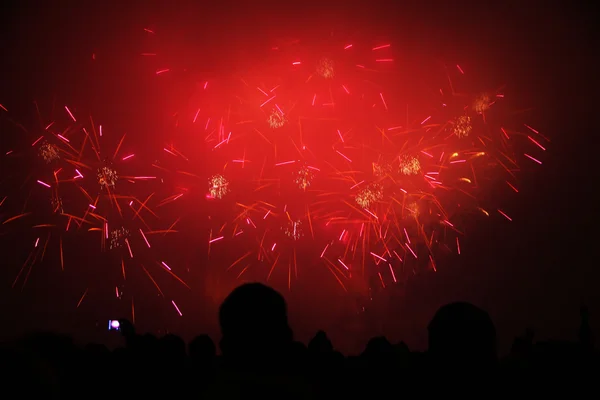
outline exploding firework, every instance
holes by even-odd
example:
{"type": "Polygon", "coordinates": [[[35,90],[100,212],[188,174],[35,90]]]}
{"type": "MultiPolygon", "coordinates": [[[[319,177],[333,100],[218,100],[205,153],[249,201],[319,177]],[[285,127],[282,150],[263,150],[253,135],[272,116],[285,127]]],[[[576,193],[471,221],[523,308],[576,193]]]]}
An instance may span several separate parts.
{"type": "Polygon", "coordinates": [[[121,227],[122,228],[115,229],[110,232],[110,250],[114,249],[121,248],[125,247],[130,236],[130,232],[125,228],[121,227]]]}
{"type": "Polygon", "coordinates": [[[418,158],[411,156],[407,156],[405,155],[400,157],[400,164],[399,169],[402,174],[409,176],[419,174],[421,171],[421,164],[418,158]]]}
{"type": "Polygon", "coordinates": [[[39,154],[46,163],[49,164],[59,159],[60,159],[60,150],[56,145],[45,142],[40,146],[39,150],[39,154]]]}
{"type": "Polygon", "coordinates": [[[316,68],[316,73],[323,78],[327,79],[331,79],[334,77],[335,73],[334,66],[334,62],[330,59],[325,57],[320,60],[319,61],[316,68]]]}
{"type": "Polygon", "coordinates": [[[387,164],[382,164],[377,162],[373,162],[372,165],[373,175],[376,177],[383,177],[391,173],[392,169],[391,170],[391,165],[387,164]]]}
{"type": "MultiPolygon", "coordinates": [[[[74,266],[67,261],[75,254],[80,253],[82,248],[96,249],[98,253],[94,259],[100,258],[103,250],[110,250],[110,256],[115,256],[120,260],[114,264],[122,274],[122,282],[114,282],[117,298],[122,299],[127,269],[134,277],[139,270],[154,283],[159,294],[163,293],[152,270],[152,264],[186,285],[157,254],[152,245],[158,242],[157,238],[173,231],[173,226],[162,229],[156,228],[158,217],[151,208],[154,177],[142,175],[119,176],[116,171],[116,164],[123,170],[130,169],[134,153],[118,154],[123,148],[123,138],[119,141],[113,156],[102,158],[101,141],[108,139],[102,127],[94,124],[91,118],[89,123],[78,121],[75,114],[65,106],[65,115],[57,117],[43,128],[43,134],[36,133],[22,146],[11,151],[12,158],[2,159],[3,163],[12,160],[12,169],[28,175],[19,185],[12,185],[14,190],[11,196],[13,206],[24,211],[2,218],[1,225],[10,226],[21,239],[31,245],[27,250],[28,255],[12,286],[25,286],[35,264],[58,262],[62,270],[68,271],[74,266]],[[43,166],[31,160],[30,153],[44,161],[43,166]],[[132,185],[146,180],[150,185],[132,185]],[[100,246],[93,244],[99,236],[100,246]],[[124,185],[116,185],[121,180],[124,185]],[[28,157],[15,157],[23,154],[28,157]]],[[[77,305],[79,307],[88,292],[87,288],[77,305]]],[[[91,268],[93,263],[84,263],[86,268],[91,268]]]]}
{"type": "Polygon", "coordinates": [[[270,127],[274,129],[277,129],[283,127],[287,121],[285,115],[280,111],[276,109],[274,109],[269,116],[267,121],[270,127]]]}
{"type": "MultiPolygon", "coordinates": [[[[510,138],[523,138],[538,151],[544,151],[544,137],[528,125],[524,128],[508,117],[508,106],[501,91],[472,95],[456,95],[467,77],[459,66],[448,77],[449,87],[438,88],[441,95],[413,107],[411,98],[401,98],[399,87],[411,86],[395,68],[391,43],[344,42],[328,43],[327,49],[294,40],[292,49],[274,48],[282,57],[256,73],[244,75],[238,90],[232,89],[231,102],[223,101],[223,90],[214,103],[207,96],[199,104],[227,104],[223,109],[193,120],[203,121],[204,140],[212,149],[211,158],[222,160],[236,200],[235,210],[227,222],[213,228],[209,245],[212,254],[218,250],[236,248],[242,254],[230,266],[242,275],[252,264],[249,254],[255,254],[259,264],[268,263],[271,271],[289,259],[299,245],[310,239],[314,255],[324,264],[343,288],[352,279],[374,280],[384,287],[421,269],[437,270],[436,260],[451,252],[460,253],[460,240],[464,234],[461,213],[477,213],[484,216],[498,215],[509,220],[511,216],[493,203],[484,203],[482,193],[499,182],[516,193],[515,174],[521,161],[526,159],[541,164],[534,154],[517,154],[510,138]],[[294,227],[305,229],[306,235],[293,235],[294,227]],[[291,217],[287,209],[293,208],[302,211],[291,217]],[[291,180],[286,165],[296,169],[291,180]],[[314,183],[313,171],[319,171],[319,181],[314,183]],[[282,233],[291,241],[276,237],[282,233]]],[[[213,192],[212,177],[209,186],[210,197],[221,198],[230,190],[213,192]]],[[[199,105],[189,109],[204,109],[199,105]]]]}
{"type": "Polygon", "coordinates": [[[218,174],[213,176],[209,180],[209,193],[210,197],[217,199],[222,199],[229,191],[229,181],[223,176],[218,174]]]}
{"type": "Polygon", "coordinates": [[[314,233],[309,213],[296,213],[291,211],[288,205],[280,207],[265,201],[259,201],[251,205],[238,204],[236,208],[240,211],[230,223],[226,223],[218,229],[218,236],[212,232],[209,241],[209,254],[215,257],[227,259],[234,256],[226,270],[234,274],[239,279],[258,279],[270,281],[275,278],[280,279],[284,275],[287,282],[287,287],[291,287],[293,278],[298,277],[298,259],[300,249],[304,249],[305,241],[314,239],[314,233]],[[226,249],[233,245],[237,251],[233,253],[226,249]],[[305,224],[310,233],[306,235],[305,224]]]}
{"type": "Polygon", "coordinates": [[[375,203],[383,199],[383,190],[381,186],[377,184],[373,184],[368,187],[363,189],[356,195],[355,200],[358,205],[364,209],[368,209],[375,203]]]}
{"type": "MultiPolygon", "coordinates": [[[[65,269],[65,240],[72,237],[83,224],[80,212],[86,207],[74,199],[79,195],[75,179],[77,175],[71,163],[78,157],[78,151],[71,141],[77,130],[73,120],[66,118],[51,119],[39,112],[40,108],[36,107],[38,111],[38,120],[44,125],[28,128],[20,124],[15,124],[19,129],[18,138],[2,160],[0,181],[4,181],[11,190],[4,195],[0,194],[0,204],[5,205],[2,225],[10,228],[12,233],[20,238],[19,243],[26,243],[26,258],[13,283],[13,287],[26,285],[34,265],[39,264],[51,258],[58,261],[61,269],[65,269]]],[[[7,130],[2,136],[10,143],[10,134],[7,130]]],[[[14,248],[16,258],[21,250],[18,246],[14,248]]]]}
{"type": "Polygon", "coordinates": [[[296,174],[296,177],[294,181],[298,186],[301,190],[306,190],[310,187],[314,177],[313,168],[306,166],[300,169],[296,174]]]}
{"type": "Polygon", "coordinates": [[[51,205],[54,213],[57,213],[62,214],[64,211],[62,198],[57,194],[59,193],[53,193],[53,194],[50,200],[51,205]]]}
{"type": "Polygon", "coordinates": [[[303,236],[303,232],[301,228],[302,224],[301,221],[297,220],[299,221],[290,221],[287,228],[285,230],[285,235],[294,240],[298,240],[299,239],[303,236]]]}
{"type": "Polygon", "coordinates": [[[464,115],[457,118],[453,125],[453,133],[459,138],[467,137],[472,130],[471,119],[469,116],[464,116],[464,115]]]}
{"type": "Polygon", "coordinates": [[[490,108],[491,104],[491,100],[489,95],[485,93],[478,95],[472,104],[472,108],[476,113],[481,114],[485,112],[490,108]]]}
{"type": "Polygon", "coordinates": [[[118,173],[113,169],[107,166],[99,167],[97,174],[98,182],[101,188],[111,189],[115,187],[118,180],[118,173]]]}

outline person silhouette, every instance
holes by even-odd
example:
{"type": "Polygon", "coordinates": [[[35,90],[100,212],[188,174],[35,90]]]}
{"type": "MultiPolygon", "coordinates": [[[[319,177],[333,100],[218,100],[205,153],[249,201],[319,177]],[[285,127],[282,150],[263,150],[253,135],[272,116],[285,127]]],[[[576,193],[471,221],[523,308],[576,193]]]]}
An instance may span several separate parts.
{"type": "Polygon", "coordinates": [[[222,304],[219,311],[219,320],[222,336],[220,347],[224,358],[231,362],[239,363],[281,360],[289,353],[293,340],[293,335],[288,323],[286,302],[278,292],[271,288],[259,283],[249,283],[238,287],[229,294],[222,304]]]}
{"type": "Polygon", "coordinates": [[[320,330],[316,334],[310,341],[308,345],[308,351],[314,354],[328,354],[333,352],[333,346],[330,340],[327,335],[324,331],[320,330]]]}
{"type": "Polygon", "coordinates": [[[229,294],[221,305],[219,312],[219,320],[222,335],[220,346],[223,359],[223,368],[207,392],[205,398],[228,398],[232,399],[258,397],[265,399],[300,399],[309,398],[309,387],[294,368],[294,348],[293,335],[288,323],[286,302],[282,296],[275,290],[259,283],[249,283],[238,287],[229,294]]]}
{"type": "Polygon", "coordinates": [[[428,326],[429,336],[429,353],[436,364],[446,366],[461,366],[471,368],[484,368],[494,365],[497,360],[496,345],[496,333],[494,325],[487,312],[469,303],[463,302],[456,302],[444,306],[439,309],[428,326]]]}
{"type": "Polygon", "coordinates": [[[177,363],[182,364],[186,356],[186,347],[185,343],[181,337],[172,334],[168,334],[158,340],[158,354],[164,361],[177,363]]]}
{"type": "Polygon", "coordinates": [[[204,334],[196,337],[190,342],[188,347],[190,357],[195,364],[207,365],[212,364],[216,355],[216,348],[214,343],[210,336],[204,334]]]}
{"type": "Polygon", "coordinates": [[[594,345],[593,334],[589,319],[589,312],[587,306],[582,306],[580,309],[580,317],[579,340],[580,344],[582,348],[588,351],[592,350],[594,345]]]}
{"type": "Polygon", "coordinates": [[[193,381],[198,385],[205,386],[208,382],[212,382],[216,374],[217,363],[216,352],[216,348],[215,344],[209,335],[203,334],[196,337],[189,343],[188,348],[190,363],[190,368],[188,368],[188,373],[190,377],[190,382],[193,381]]]}

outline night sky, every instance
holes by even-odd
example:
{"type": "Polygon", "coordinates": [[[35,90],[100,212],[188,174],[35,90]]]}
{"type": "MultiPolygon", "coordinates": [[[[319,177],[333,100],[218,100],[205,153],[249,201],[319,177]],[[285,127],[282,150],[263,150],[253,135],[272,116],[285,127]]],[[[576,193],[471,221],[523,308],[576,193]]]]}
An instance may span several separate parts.
{"type": "MultiPolygon", "coordinates": [[[[517,109],[530,109],[527,122],[551,139],[542,166],[527,165],[520,175],[520,194],[504,199],[514,222],[496,220],[473,227],[462,243],[463,254],[450,260],[438,274],[425,273],[410,281],[406,296],[399,301],[383,332],[395,340],[404,339],[411,347],[422,348],[426,345],[426,325],[438,306],[453,300],[468,300],[487,309],[497,325],[502,349],[527,328],[533,328],[541,339],[574,339],[577,332],[580,305],[589,305],[593,324],[598,328],[600,311],[597,247],[598,204],[596,151],[598,74],[597,41],[592,24],[598,20],[590,5],[508,1],[501,5],[485,2],[423,2],[417,7],[393,7],[370,1],[371,9],[355,9],[340,1],[328,6],[274,1],[257,7],[221,6],[149,6],[142,2],[102,2],[88,7],[74,2],[72,7],[50,7],[41,2],[8,1],[0,9],[0,103],[11,110],[11,118],[29,127],[35,126],[34,99],[47,110],[68,103],[92,112],[95,118],[120,127],[138,139],[163,134],[172,122],[163,110],[179,101],[183,104],[189,94],[185,84],[169,88],[148,78],[146,61],[136,56],[145,45],[140,31],[148,25],[165,32],[159,40],[175,54],[190,54],[179,61],[205,76],[217,76],[262,60],[264,44],[274,39],[326,35],[331,30],[379,35],[423,57],[471,65],[476,79],[494,85],[505,83],[517,109]]],[[[95,325],[128,310],[99,296],[80,309],[74,308],[84,288],[77,279],[103,279],[103,271],[61,276],[60,266],[46,265],[34,270],[27,287],[10,289],[23,255],[13,253],[21,237],[0,230],[2,265],[0,276],[0,306],[5,338],[37,328],[67,331],[84,340],[104,340],[95,325]]],[[[147,300],[146,312],[141,305],[138,318],[148,321],[148,329],[164,328],[189,336],[202,330],[215,333],[215,305],[207,305],[191,291],[184,302],[186,313],[182,319],[153,297],[147,300]]],[[[287,294],[293,326],[299,339],[305,339],[320,326],[331,328],[334,340],[350,335],[331,320],[335,310],[312,317],[313,305],[334,295],[330,289],[308,294],[306,284],[302,290],[287,294]]],[[[91,260],[83,248],[70,256],[84,271],[87,264],[100,264],[103,260],[91,260]]],[[[0,130],[0,150],[4,151],[16,140],[0,130]]],[[[175,252],[191,244],[181,240],[171,240],[175,252]]],[[[340,346],[354,351],[356,342],[340,339],[340,346]]]]}

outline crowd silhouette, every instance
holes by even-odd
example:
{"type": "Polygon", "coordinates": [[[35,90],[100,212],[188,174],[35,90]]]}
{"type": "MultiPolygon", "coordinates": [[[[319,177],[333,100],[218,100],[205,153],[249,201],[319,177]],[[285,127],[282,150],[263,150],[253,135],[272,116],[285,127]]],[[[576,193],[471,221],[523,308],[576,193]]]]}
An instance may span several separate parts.
{"type": "Polygon", "coordinates": [[[223,399],[256,398],[279,399],[345,398],[382,396],[470,394],[479,397],[514,395],[528,387],[538,395],[545,389],[551,392],[564,383],[578,380],[577,385],[569,388],[569,396],[575,396],[573,388],[591,390],[595,388],[595,368],[598,364],[587,309],[582,307],[578,343],[557,342],[535,343],[532,330],[516,338],[510,356],[501,359],[497,356],[495,327],[487,312],[469,303],[452,303],[440,308],[428,326],[428,351],[412,353],[403,341],[394,345],[383,337],[371,338],[361,355],[349,357],[337,351],[325,332],[319,330],[307,346],[295,341],[287,317],[287,308],[284,298],[273,289],[256,282],[237,287],[222,303],[219,314],[222,338],[217,346],[208,335],[199,335],[187,345],[180,337],[170,334],[160,337],[138,333],[128,320],[119,321],[124,346],[112,351],[102,345],[90,344],[82,348],[75,345],[72,338],[53,334],[36,334],[2,346],[2,376],[5,392],[14,396],[41,395],[46,397],[157,396],[223,399]]]}

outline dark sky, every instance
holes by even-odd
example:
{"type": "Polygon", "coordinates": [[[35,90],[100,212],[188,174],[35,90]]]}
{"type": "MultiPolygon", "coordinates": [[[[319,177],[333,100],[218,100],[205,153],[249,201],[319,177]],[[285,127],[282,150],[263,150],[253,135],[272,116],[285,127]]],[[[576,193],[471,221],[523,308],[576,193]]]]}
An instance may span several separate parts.
{"type": "MultiPolygon", "coordinates": [[[[355,9],[347,2],[291,2],[277,2],[240,8],[233,2],[219,2],[220,6],[189,5],[173,7],[169,1],[162,6],[149,6],[144,2],[72,2],[73,6],[50,7],[44,2],[13,2],[4,2],[0,14],[0,103],[25,111],[33,99],[68,99],[74,104],[112,114],[115,120],[126,121],[126,129],[154,129],[157,121],[137,123],[141,113],[150,113],[163,107],[159,89],[147,87],[135,74],[142,66],[134,61],[124,67],[122,61],[143,45],[136,32],[149,25],[168,32],[165,42],[173,39],[174,54],[191,47],[218,56],[222,66],[235,61],[241,44],[246,44],[245,54],[252,53],[252,44],[276,37],[293,37],[299,31],[313,30],[316,35],[334,29],[355,33],[374,32],[430,57],[468,62],[494,82],[507,82],[522,108],[534,107],[532,123],[552,140],[543,167],[528,169],[521,179],[521,194],[508,202],[515,222],[509,226],[482,226],[464,245],[473,249],[454,269],[418,280],[409,292],[398,318],[414,321],[406,332],[410,344],[423,345],[424,325],[441,303],[456,299],[468,299],[487,308],[495,320],[504,343],[527,327],[536,329],[541,337],[572,338],[576,332],[579,304],[589,303],[593,320],[599,327],[600,301],[597,292],[600,275],[596,253],[598,214],[596,150],[598,91],[597,38],[593,28],[598,19],[591,6],[569,2],[518,1],[498,2],[419,2],[420,6],[390,6],[391,2],[369,1],[369,9],[355,9]],[[94,69],[91,54],[114,59],[101,70],[94,69]],[[110,107],[101,103],[110,98],[110,107]],[[92,73],[96,81],[89,83],[92,73]]],[[[9,295],[11,280],[0,282],[3,302],[0,313],[28,328],[63,326],[40,317],[52,313],[54,322],[74,316],[56,309],[62,302],[41,306],[43,295],[9,295]]],[[[196,67],[209,73],[215,68],[200,62],[196,67]]]]}

